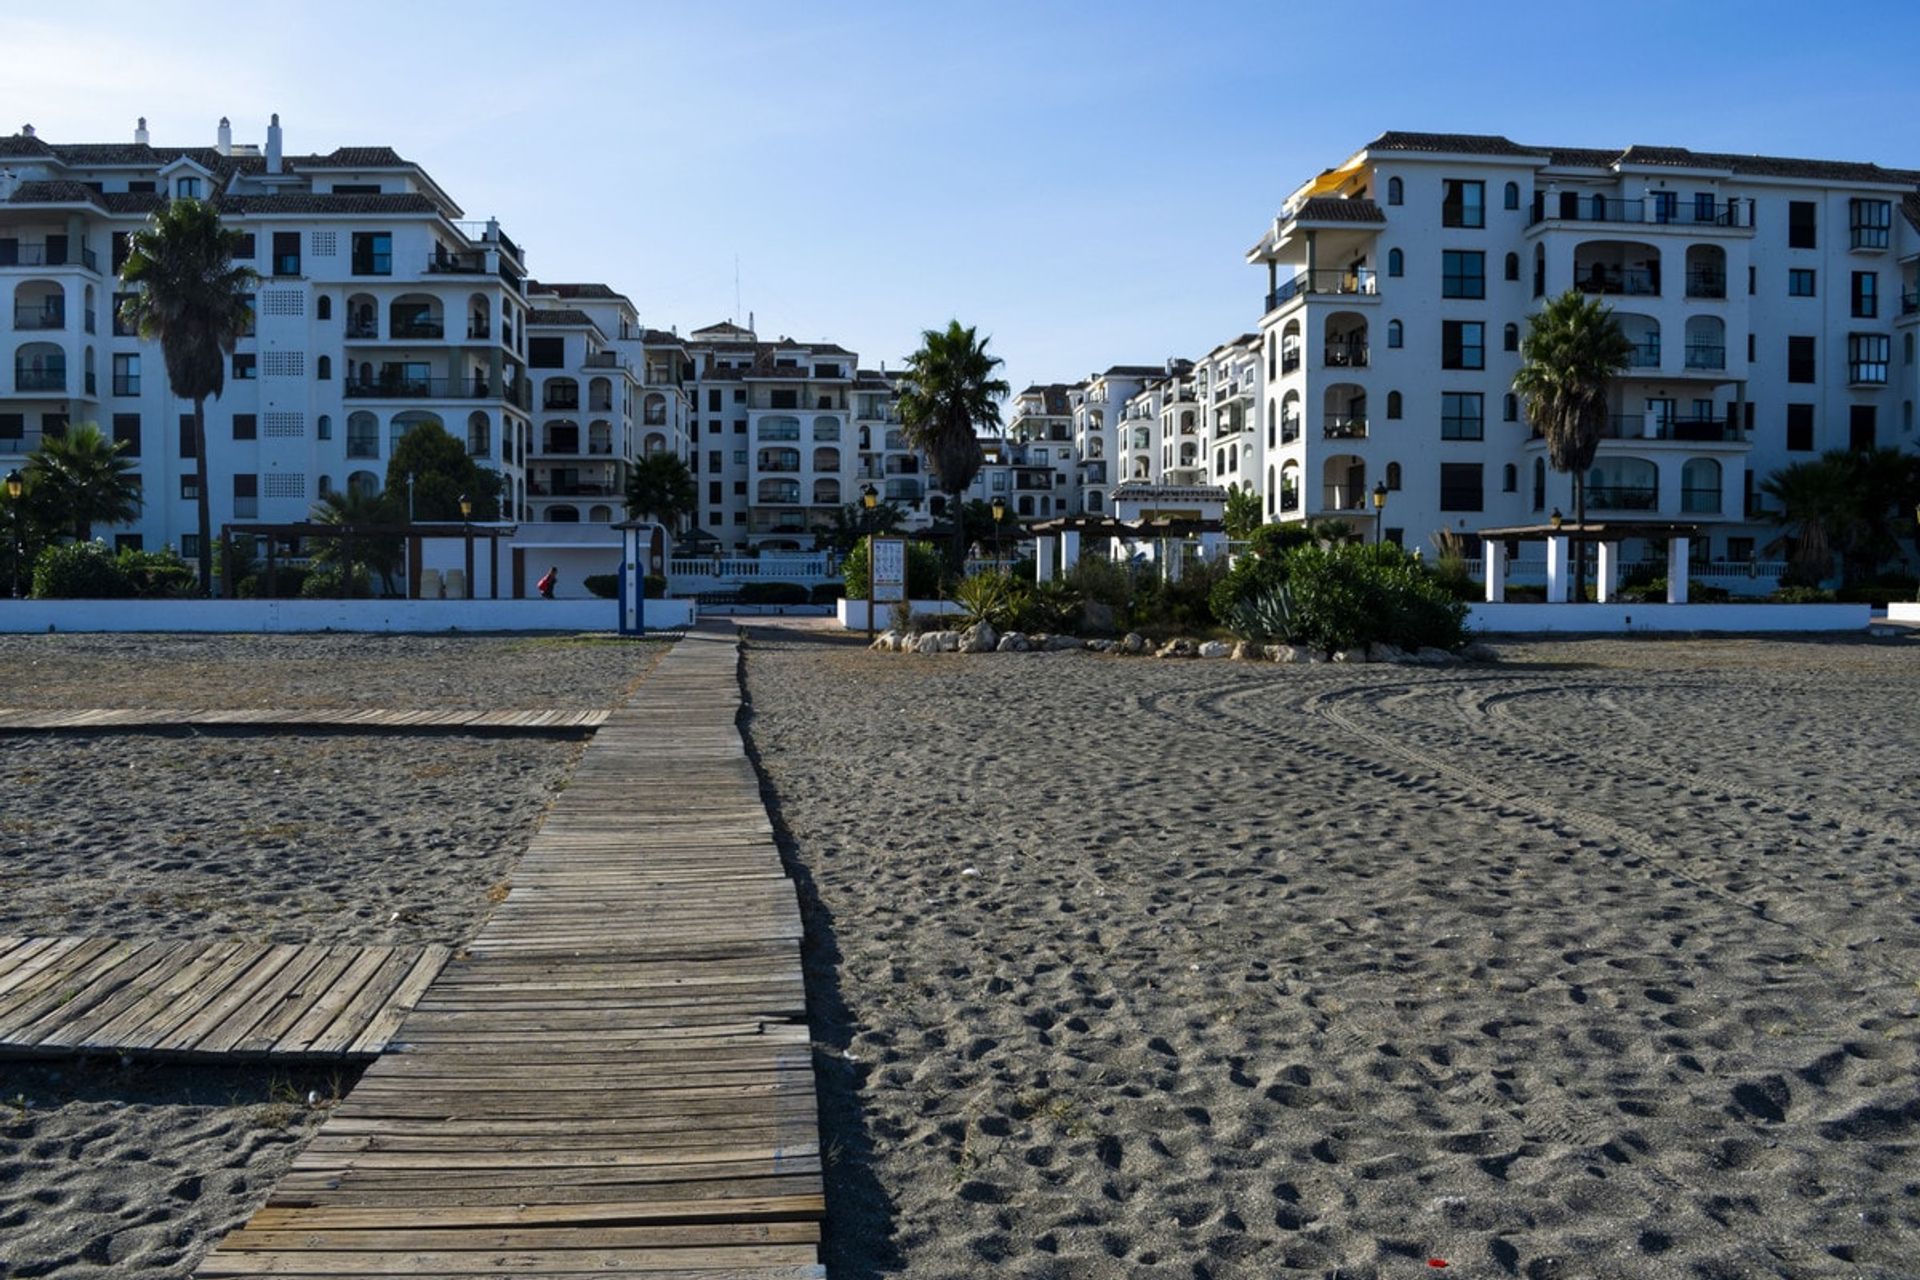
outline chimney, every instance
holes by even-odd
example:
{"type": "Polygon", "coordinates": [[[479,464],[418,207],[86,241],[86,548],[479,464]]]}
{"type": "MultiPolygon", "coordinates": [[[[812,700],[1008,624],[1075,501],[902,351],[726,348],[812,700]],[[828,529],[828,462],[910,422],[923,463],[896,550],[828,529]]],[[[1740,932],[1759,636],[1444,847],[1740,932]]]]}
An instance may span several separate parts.
{"type": "Polygon", "coordinates": [[[230,120],[223,116],[218,123],[216,151],[220,156],[229,156],[232,152],[232,132],[230,120]]]}
{"type": "Polygon", "coordinates": [[[134,135],[134,140],[137,145],[149,145],[149,139],[146,117],[138,117],[136,129],[134,135]]]}
{"type": "Polygon", "coordinates": [[[267,131],[265,171],[270,174],[279,174],[282,170],[282,133],[278,113],[273,113],[267,131]]]}
{"type": "Polygon", "coordinates": [[[36,136],[34,127],[29,123],[23,125],[21,131],[21,135],[25,137],[31,138],[36,136]]]}

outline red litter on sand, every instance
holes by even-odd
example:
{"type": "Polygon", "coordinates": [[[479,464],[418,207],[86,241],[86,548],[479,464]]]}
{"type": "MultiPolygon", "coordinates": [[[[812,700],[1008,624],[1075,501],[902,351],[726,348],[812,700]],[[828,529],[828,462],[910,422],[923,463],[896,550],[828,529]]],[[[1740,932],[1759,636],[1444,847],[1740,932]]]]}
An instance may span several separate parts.
{"type": "Polygon", "coordinates": [[[1429,1257],[1427,1260],[1427,1267],[1437,1269],[1446,1268],[1450,1265],[1446,1260],[1435,1257],[1429,1257]]]}

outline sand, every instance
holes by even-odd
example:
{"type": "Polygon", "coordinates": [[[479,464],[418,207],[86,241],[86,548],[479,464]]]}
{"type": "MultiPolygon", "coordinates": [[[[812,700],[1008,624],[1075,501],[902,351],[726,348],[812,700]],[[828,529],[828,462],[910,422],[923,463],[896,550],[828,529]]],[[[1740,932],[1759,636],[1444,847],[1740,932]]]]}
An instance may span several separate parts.
{"type": "Polygon", "coordinates": [[[1583,642],[1504,645],[1505,665],[1448,669],[1302,667],[1057,655],[904,656],[764,630],[748,654],[749,727],[808,913],[808,972],[829,1157],[827,1256],[833,1276],[1202,1277],[1909,1277],[1920,1272],[1920,777],[1920,642],[1583,642]]]}
{"type": "MultiPolygon", "coordinates": [[[[463,941],[476,931],[585,744],[580,735],[221,732],[0,735],[0,932],[373,944],[463,941]]],[[[287,1067],[127,1066],[112,1059],[0,1062],[0,1277],[185,1277],[213,1242],[251,1215],[355,1073],[290,1071],[287,1067]]],[[[0,706],[612,707],[640,681],[664,645],[537,638],[304,636],[268,637],[0,636],[0,706]]]]}

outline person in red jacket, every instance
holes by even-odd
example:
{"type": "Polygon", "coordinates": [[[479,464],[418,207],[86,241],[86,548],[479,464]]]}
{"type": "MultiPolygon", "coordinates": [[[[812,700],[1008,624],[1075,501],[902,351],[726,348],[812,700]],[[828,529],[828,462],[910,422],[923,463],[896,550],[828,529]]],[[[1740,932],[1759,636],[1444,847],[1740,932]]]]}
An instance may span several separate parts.
{"type": "Polygon", "coordinates": [[[557,566],[552,566],[544,576],[540,578],[536,584],[536,588],[540,596],[545,599],[554,599],[557,582],[557,566]]]}

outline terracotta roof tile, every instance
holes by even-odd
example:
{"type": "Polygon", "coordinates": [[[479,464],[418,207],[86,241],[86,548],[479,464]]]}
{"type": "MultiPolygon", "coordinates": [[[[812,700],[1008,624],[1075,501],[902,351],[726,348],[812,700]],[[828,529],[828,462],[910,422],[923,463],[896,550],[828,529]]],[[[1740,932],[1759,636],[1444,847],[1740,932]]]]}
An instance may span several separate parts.
{"type": "Polygon", "coordinates": [[[1366,146],[1366,151],[1394,151],[1484,155],[1519,155],[1538,154],[1533,150],[1522,147],[1503,136],[1399,131],[1387,131],[1366,146]]]}
{"type": "Polygon", "coordinates": [[[529,326],[568,327],[593,327],[593,321],[585,312],[577,309],[529,309],[527,322],[529,326]]]}
{"type": "Polygon", "coordinates": [[[1306,199],[1292,215],[1293,221],[1317,221],[1359,223],[1385,223],[1387,218],[1376,202],[1369,199],[1352,199],[1325,196],[1306,199]]]}
{"type": "Polygon", "coordinates": [[[222,213],[241,215],[304,213],[335,214],[431,214],[439,212],[439,206],[429,197],[420,193],[348,194],[306,194],[221,196],[215,202],[222,213]]]}

